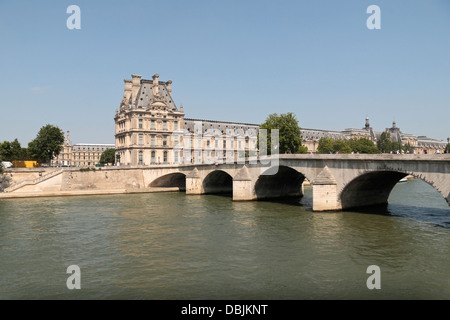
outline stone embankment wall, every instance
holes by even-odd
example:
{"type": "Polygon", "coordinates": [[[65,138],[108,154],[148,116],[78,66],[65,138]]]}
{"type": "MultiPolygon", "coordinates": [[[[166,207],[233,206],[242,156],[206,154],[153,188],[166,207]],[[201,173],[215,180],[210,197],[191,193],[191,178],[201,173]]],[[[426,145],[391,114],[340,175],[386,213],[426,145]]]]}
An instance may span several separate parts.
{"type": "Polygon", "coordinates": [[[135,189],[145,188],[143,169],[121,169],[112,167],[86,171],[74,168],[66,168],[62,170],[58,168],[41,169],[41,168],[8,169],[5,173],[11,178],[10,186],[14,193],[48,192],[61,191],[96,190],[135,189]],[[13,190],[16,184],[24,184],[19,189],[13,190]]]}
{"type": "Polygon", "coordinates": [[[143,169],[127,169],[123,170],[111,169],[106,169],[102,168],[101,170],[89,171],[72,170],[62,172],[61,191],[80,190],[93,190],[98,189],[102,190],[119,189],[136,189],[145,188],[143,173],[143,169]]]}

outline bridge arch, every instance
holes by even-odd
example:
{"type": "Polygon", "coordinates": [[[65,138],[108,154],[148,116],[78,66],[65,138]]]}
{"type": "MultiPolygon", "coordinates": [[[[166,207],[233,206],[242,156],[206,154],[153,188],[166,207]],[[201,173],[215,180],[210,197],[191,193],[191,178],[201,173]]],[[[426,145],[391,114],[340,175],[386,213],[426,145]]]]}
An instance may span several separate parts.
{"type": "Polygon", "coordinates": [[[229,193],[231,194],[233,190],[233,179],[231,175],[225,171],[221,170],[214,170],[207,175],[203,180],[202,186],[205,194],[229,193]]]}
{"type": "Polygon", "coordinates": [[[305,175],[290,167],[286,166],[280,166],[277,168],[271,168],[265,171],[258,179],[255,184],[255,191],[257,199],[265,199],[289,197],[299,197],[303,196],[303,192],[302,185],[306,177],[305,175]]]}
{"type": "Polygon", "coordinates": [[[176,172],[164,175],[152,181],[149,185],[149,187],[157,188],[161,188],[178,187],[180,191],[185,191],[186,189],[186,176],[184,173],[176,172]]]}
{"type": "Polygon", "coordinates": [[[419,176],[414,173],[408,173],[400,171],[382,170],[380,171],[374,171],[366,172],[353,179],[345,185],[339,196],[343,210],[353,208],[358,208],[372,206],[387,206],[389,196],[392,190],[399,181],[401,179],[409,175],[411,175],[419,179],[432,186],[436,190],[445,198],[441,191],[436,188],[432,183],[422,176],[419,176]]]}

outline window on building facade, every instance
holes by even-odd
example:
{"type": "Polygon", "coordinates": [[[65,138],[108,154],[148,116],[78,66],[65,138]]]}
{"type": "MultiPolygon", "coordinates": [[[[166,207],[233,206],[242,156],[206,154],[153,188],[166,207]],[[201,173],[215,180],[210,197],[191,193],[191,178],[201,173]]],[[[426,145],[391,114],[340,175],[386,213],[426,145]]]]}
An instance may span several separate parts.
{"type": "Polygon", "coordinates": [[[141,151],[139,151],[139,165],[142,165],[143,163],[143,152],[141,151]]]}
{"type": "Polygon", "coordinates": [[[164,151],[163,156],[163,161],[166,165],[167,161],[167,151],[164,151]]]}
{"type": "Polygon", "coordinates": [[[155,135],[151,135],[151,146],[155,146],[155,135]]]}
{"type": "Polygon", "coordinates": [[[167,121],[163,121],[163,130],[167,130],[167,121]]]}
{"type": "Polygon", "coordinates": [[[151,154],[151,163],[154,164],[155,162],[155,151],[152,151],[151,154]]]}
{"type": "Polygon", "coordinates": [[[178,163],[178,151],[175,151],[174,154],[174,161],[177,165],[178,163]]]}
{"type": "Polygon", "coordinates": [[[143,134],[139,134],[139,145],[143,145],[143,134]]]}
{"type": "Polygon", "coordinates": [[[163,146],[167,146],[167,136],[163,136],[163,146]]]}
{"type": "Polygon", "coordinates": [[[139,129],[142,129],[143,127],[143,119],[139,119],[139,129]]]}
{"type": "Polygon", "coordinates": [[[151,120],[151,129],[155,129],[155,120],[151,120]]]}

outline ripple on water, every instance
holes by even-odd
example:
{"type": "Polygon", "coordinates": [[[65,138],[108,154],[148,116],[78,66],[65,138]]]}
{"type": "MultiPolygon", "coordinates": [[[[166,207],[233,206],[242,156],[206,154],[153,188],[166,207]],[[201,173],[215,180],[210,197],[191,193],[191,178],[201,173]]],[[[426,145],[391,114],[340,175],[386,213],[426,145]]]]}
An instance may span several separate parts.
{"type": "Polygon", "coordinates": [[[28,199],[0,201],[0,298],[43,298],[68,299],[73,298],[130,299],[341,299],[402,298],[447,298],[449,294],[449,249],[448,208],[433,205],[430,210],[402,200],[419,186],[407,189],[407,183],[399,195],[394,192],[388,214],[370,214],[357,212],[313,213],[308,205],[311,199],[310,191],[306,190],[304,200],[288,202],[234,202],[227,196],[188,196],[176,193],[28,199]],[[66,268],[72,264],[80,265],[82,273],[82,291],[69,293],[65,285],[67,279],[66,268]],[[367,267],[374,264],[380,266],[382,274],[382,291],[375,293],[366,287],[367,267]]]}

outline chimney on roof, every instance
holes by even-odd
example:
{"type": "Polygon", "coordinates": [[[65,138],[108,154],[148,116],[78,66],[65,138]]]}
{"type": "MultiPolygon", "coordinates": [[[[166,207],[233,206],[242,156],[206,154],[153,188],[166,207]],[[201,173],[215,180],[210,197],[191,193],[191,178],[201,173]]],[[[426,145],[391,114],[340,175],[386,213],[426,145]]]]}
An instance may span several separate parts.
{"type": "Polygon", "coordinates": [[[125,83],[124,94],[125,103],[128,103],[129,100],[132,92],[132,80],[125,79],[124,82],[125,83]]]}
{"type": "Polygon", "coordinates": [[[169,93],[171,96],[172,91],[172,87],[171,84],[172,86],[172,81],[170,80],[166,82],[166,86],[169,93]]]}
{"type": "Polygon", "coordinates": [[[154,74],[152,78],[153,78],[153,83],[152,90],[153,96],[159,95],[159,74],[154,74]]]}
{"type": "MultiPolygon", "coordinates": [[[[139,91],[141,83],[141,75],[133,74],[132,75],[132,100],[135,100],[139,91]]],[[[134,103],[134,101],[131,102],[134,103]]]]}

